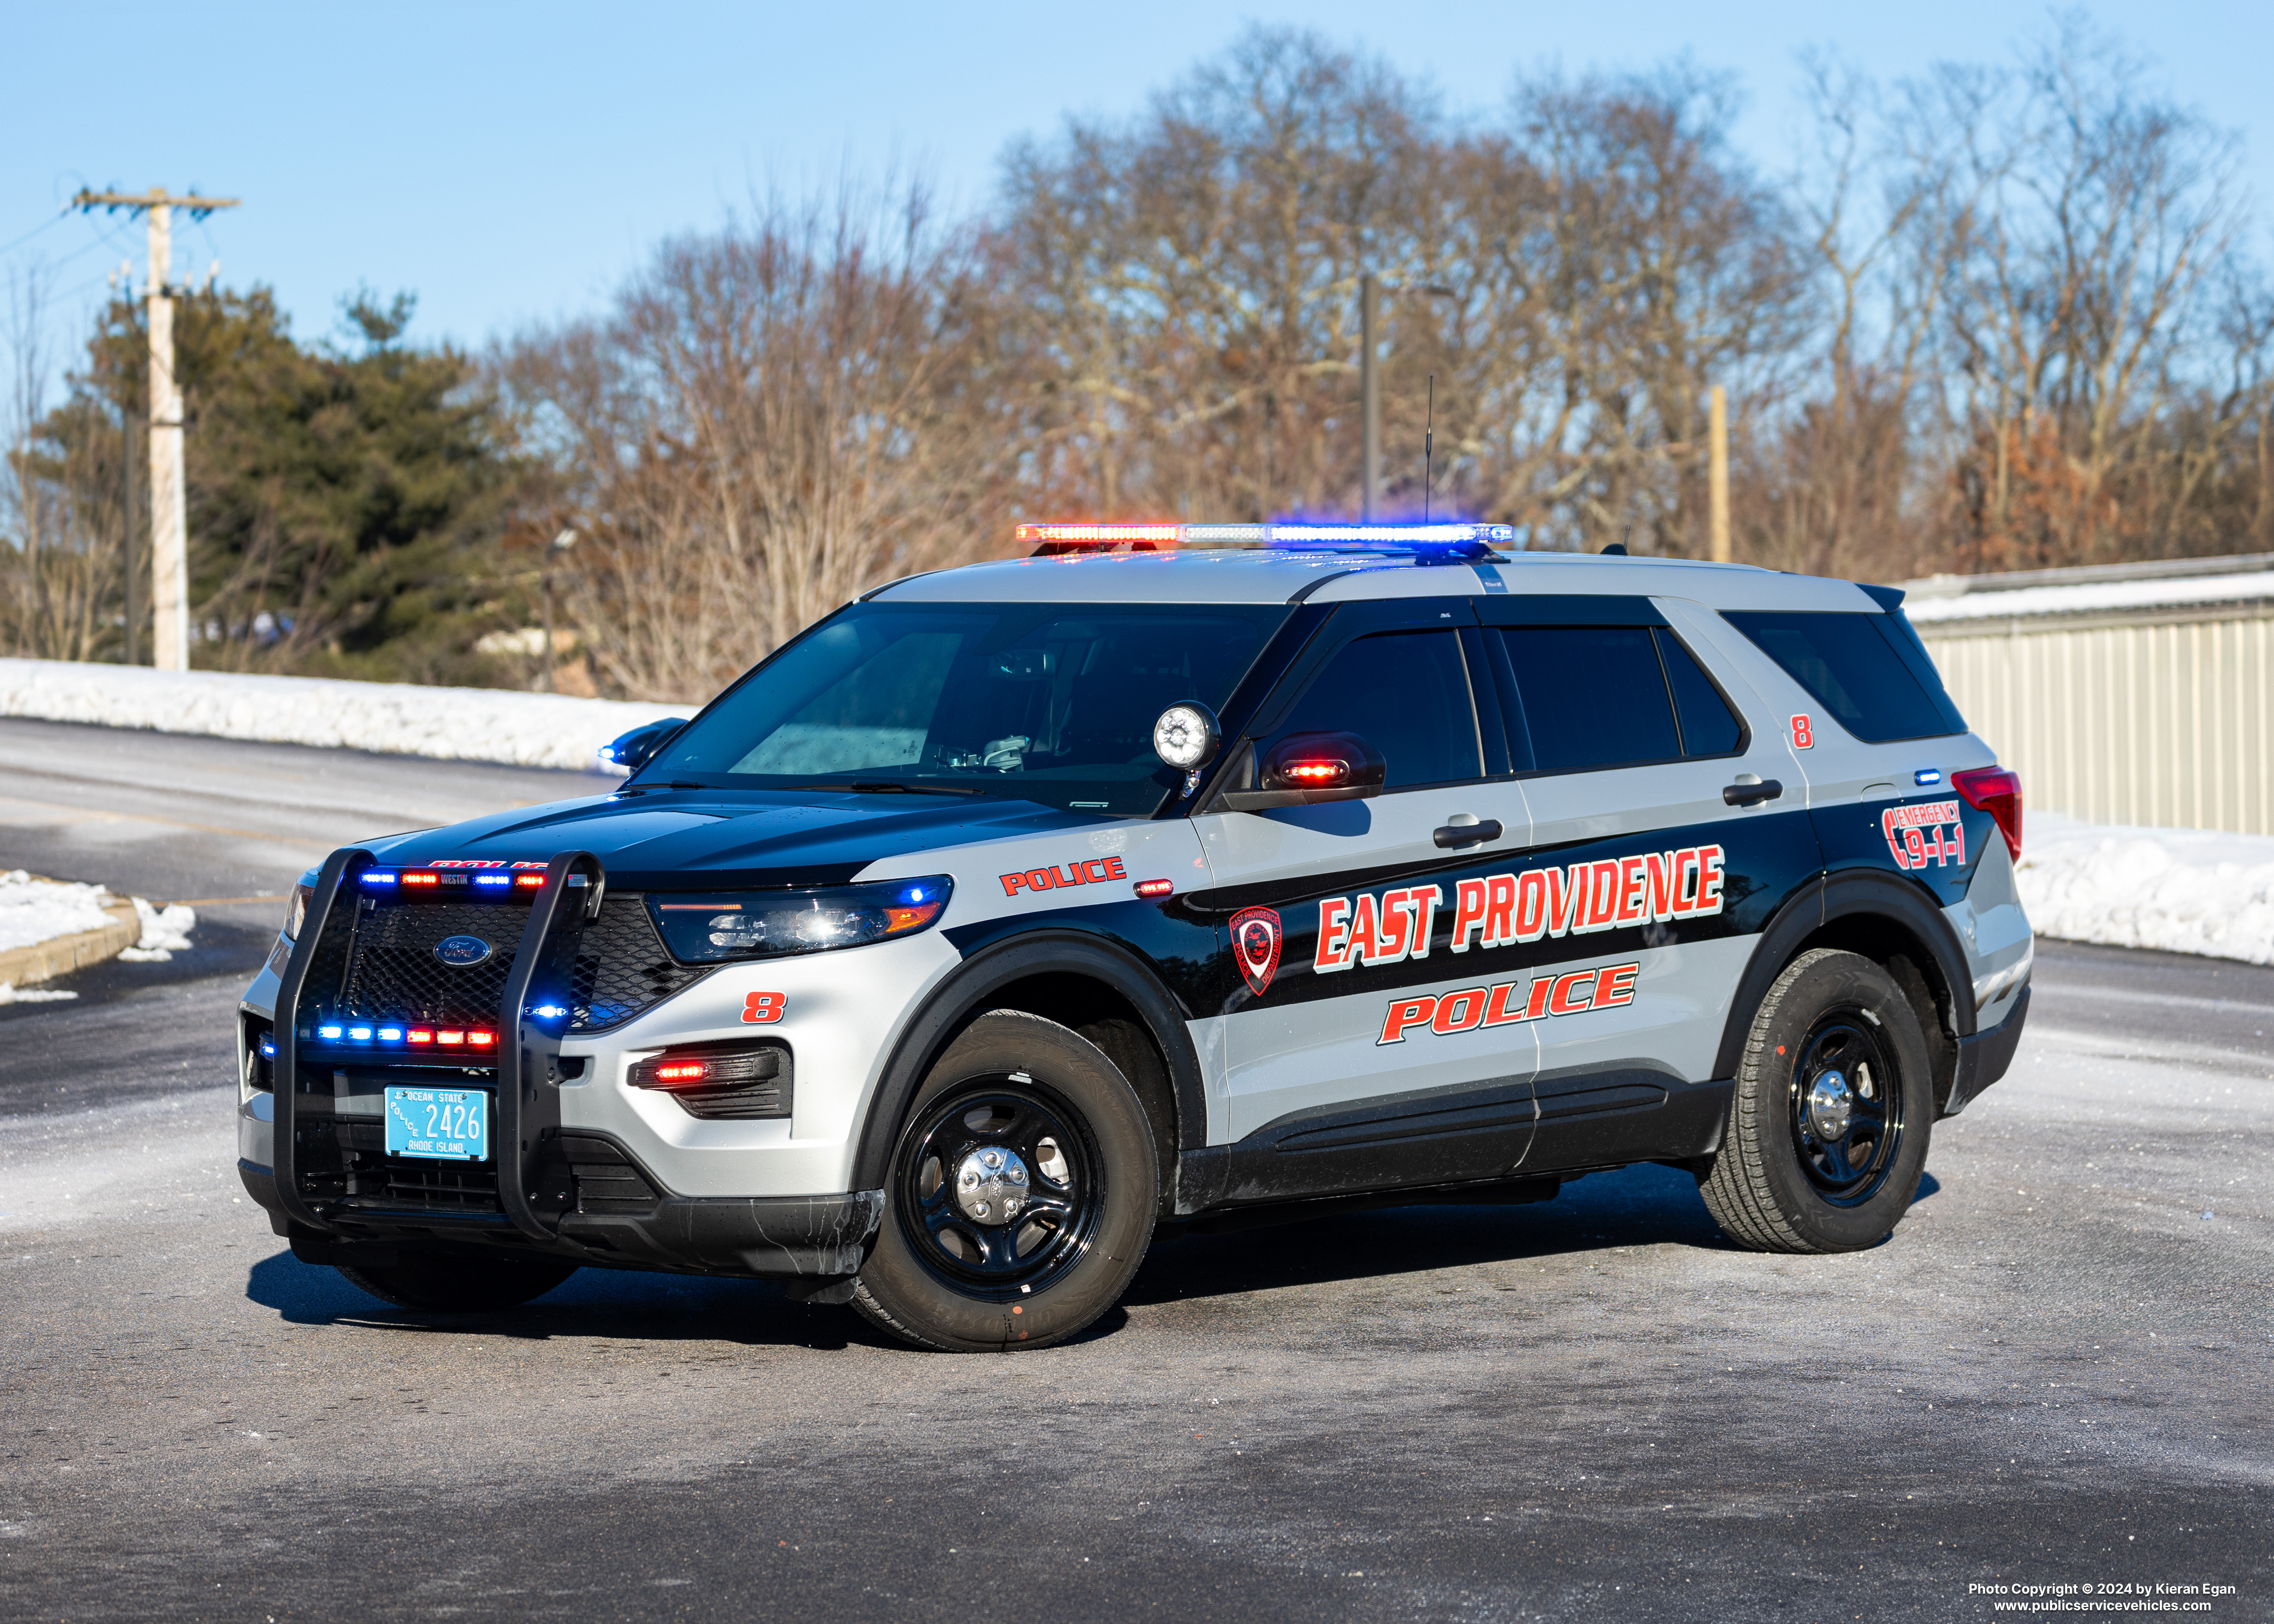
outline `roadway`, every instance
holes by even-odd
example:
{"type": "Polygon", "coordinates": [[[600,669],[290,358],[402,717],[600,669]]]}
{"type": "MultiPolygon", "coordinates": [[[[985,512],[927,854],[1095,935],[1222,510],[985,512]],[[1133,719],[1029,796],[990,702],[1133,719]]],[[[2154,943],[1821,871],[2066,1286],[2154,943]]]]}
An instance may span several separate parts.
{"type": "Polygon", "coordinates": [[[167,966],[112,966],[76,978],[77,1003],[0,1006],[0,1614],[10,1618],[885,1617],[950,1608],[1079,1618],[1986,1618],[1994,1583],[2233,1583],[2209,1617],[2274,1617],[2274,1428],[2260,1399],[2274,1372],[2274,970],[2041,943],[2033,1023],[2012,1075],[1936,1135],[1923,1197],[1889,1244],[1849,1258],[1760,1258],[1721,1241],[1684,1177],[1653,1168],[1587,1178],[1541,1207],[1401,1210],[1157,1244],[1123,1306],[1075,1345],[1006,1358],[928,1357],[873,1337],[847,1310],[793,1305],[766,1285],[591,1272],[516,1314],[449,1320],[392,1311],[285,1252],[235,1181],[228,1019],[297,873],[346,839],[596,788],[574,776],[0,720],[0,864],[200,904],[197,949],[167,966]]]}

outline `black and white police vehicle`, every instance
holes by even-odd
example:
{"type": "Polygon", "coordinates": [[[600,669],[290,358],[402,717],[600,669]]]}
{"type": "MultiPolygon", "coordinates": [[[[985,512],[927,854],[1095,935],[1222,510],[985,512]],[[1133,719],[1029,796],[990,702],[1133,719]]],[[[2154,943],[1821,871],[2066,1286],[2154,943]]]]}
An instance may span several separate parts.
{"type": "Polygon", "coordinates": [[[775,1278],[928,1348],[1048,1346],[1090,1326],[1127,1287],[1158,1225],[1244,1222],[1343,1206],[1545,1200],[1585,1173],[1647,1161],[1689,1169],[1723,1231],[1746,1247],[1816,1253],[1872,1245],[1915,1197],[1935,1118],[1962,1110],[2008,1067],[2027,1011],[2033,937],[2014,890],[2021,786],[1962,722],[1891,590],[1702,562],[1518,553],[1487,526],[1027,526],[1034,555],[903,579],[816,623],[700,711],[617,741],[631,776],[612,793],[339,850],[301,883],[285,933],[242,1004],[241,1174],[295,1252],[399,1305],[491,1309],[533,1298],[584,1266],[775,1278]]]}

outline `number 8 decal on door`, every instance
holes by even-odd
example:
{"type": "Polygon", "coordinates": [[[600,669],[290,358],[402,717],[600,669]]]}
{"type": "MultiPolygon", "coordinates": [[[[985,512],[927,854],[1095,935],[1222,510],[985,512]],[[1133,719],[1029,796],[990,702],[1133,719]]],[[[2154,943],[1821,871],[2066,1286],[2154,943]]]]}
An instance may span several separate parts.
{"type": "Polygon", "coordinates": [[[1790,723],[1793,748],[1803,750],[1812,747],[1812,734],[1810,717],[1804,713],[1790,717],[1790,723]]]}

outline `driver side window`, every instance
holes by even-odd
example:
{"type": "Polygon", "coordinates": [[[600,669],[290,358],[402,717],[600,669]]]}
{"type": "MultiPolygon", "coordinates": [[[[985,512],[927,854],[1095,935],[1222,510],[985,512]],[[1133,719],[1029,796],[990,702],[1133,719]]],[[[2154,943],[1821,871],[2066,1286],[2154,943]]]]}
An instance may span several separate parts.
{"type": "Polygon", "coordinates": [[[1331,656],[1259,750],[1259,761],[1284,737],[1297,733],[1345,732],[1361,736],[1386,762],[1385,790],[1482,778],[1480,735],[1458,634],[1451,629],[1374,634],[1356,639],[1331,656]]]}

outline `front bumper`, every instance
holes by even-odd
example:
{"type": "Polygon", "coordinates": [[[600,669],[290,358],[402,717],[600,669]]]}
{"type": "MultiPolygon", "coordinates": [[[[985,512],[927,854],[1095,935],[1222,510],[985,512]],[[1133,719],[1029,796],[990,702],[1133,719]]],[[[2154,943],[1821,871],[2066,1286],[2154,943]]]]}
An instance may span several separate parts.
{"type": "Polygon", "coordinates": [[[335,1216],[323,1232],[308,1229],[286,1217],[272,1168],[240,1159],[239,1176],[251,1198],[270,1212],[275,1231],[292,1239],[295,1254],[314,1262],[349,1261],[400,1249],[474,1250],[525,1256],[541,1252],[591,1266],[759,1278],[828,1280],[857,1274],[881,1219],[885,1196],[882,1190],[797,1197],[690,1197],[658,1194],[624,1160],[568,1163],[579,1209],[561,1214],[551,1242],[531,1242],[500,1214],[419,1209],[370,1210],[335,1216]],[[606,1168],[617,1177],[587,1181],[575,1170],[584,1166],[606,1168]],[[635,1210],[586,1211],[594,1205],[635,1210]],[[651,1199],[642,1201],[636,1192],[644,1186],[651,1199]]]}

